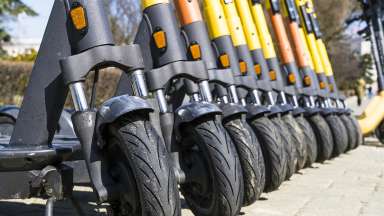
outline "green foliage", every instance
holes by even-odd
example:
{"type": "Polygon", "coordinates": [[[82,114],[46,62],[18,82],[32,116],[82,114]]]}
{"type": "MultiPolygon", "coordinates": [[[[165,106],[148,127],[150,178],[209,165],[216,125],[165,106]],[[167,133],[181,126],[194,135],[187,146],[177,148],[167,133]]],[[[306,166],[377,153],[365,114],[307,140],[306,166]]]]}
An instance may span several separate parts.
{"type": "Polygon", "coordinates": [[[369,54],[364,54],[366,55],[362,55],[361,58],[359,65],[359,68],[361,68],[362,77],[365,81],[367,84],[371,84],[375,81],[371,78],[374,76],[373,65],[373,59],[371,55],[369,54]]]}
{"type": "MultiPolygon", "coordinates": [[[[11,61],[4,61],[0,60],[0,87],[0,106],[6,104],[10,104],[21,105],[22,99],[26,89],[33,66],[33,62],[11,61]]],[[[121,75],[121,71],[113,68],[108,68],[100,71],[99,81],[97,86],[98,90],[97,95],[97,103],[98,105],[102,103],[107,99],[112,97],[115,93],[116,87],[119,81],[121,75]]],[[[94,72],[91,72],[89,77],[84,84],[87,95],[89,95],[92,89],[93,79],[94,72]]],[[[73,106],[70,97],[68,97],[65,106],[69,108],[73,106]]]]}
{"type": "Polygon", "coordinates": [[[38,14],[20,0],[0,0],[0,56],[4,55],[4,51],[1,47],[1,44],[10,40],[10,36],[7,31],[4,27],[4,22],[14,18],[21,14],[25,14],[29,16],[35,16],[38,14]]]}
{"type": "Polygon", "coordinates": [[[135,35],[141,19],[140,1],[134,0],[104,0],[107,11],[109,18],[114,39],[117,44],[128,44],[133,41],[135,35]]]}
{"type": "Polygon", "coordinates": [[[23,13],[24,13],[30,16],[35,16],[38,14],[26,5],[20,0],[0,0],[0,13],[3,17],[3,15],[17,16],[23,13]]]}
{"type": "Polygon", "coordinates": [[[0,59],[12,61],[25,62],[31,62],[35,61],[38,53],[35,49],[30,49],[23,53],[16,56],[6,56],[2,58],[0,54],[0,59]]]}

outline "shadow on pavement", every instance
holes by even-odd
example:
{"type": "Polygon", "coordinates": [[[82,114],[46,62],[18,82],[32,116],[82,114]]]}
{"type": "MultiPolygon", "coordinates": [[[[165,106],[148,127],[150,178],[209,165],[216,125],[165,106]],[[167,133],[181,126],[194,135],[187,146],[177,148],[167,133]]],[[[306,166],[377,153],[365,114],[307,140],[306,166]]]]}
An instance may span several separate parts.
{"type": "MultiPolygon", "coordinates": [[[[45,200],[41,199],[31,199],[27,200],[0,200],[0,216],[29,216],[44,215],[45,207],[45,200]]],[[[95,201],[96,200],[94,194],[91,192],[85,192],[75,191],[73,194],[74,198],[79,201],[82,209],[86,215],[98,216],[105,215],[105,208],[96,204],[95,201]]],[[[59,216],[77,215],[75,208],[70,200],[66,200],[64,201],[55,202],[54,215],[59,216]]]]}

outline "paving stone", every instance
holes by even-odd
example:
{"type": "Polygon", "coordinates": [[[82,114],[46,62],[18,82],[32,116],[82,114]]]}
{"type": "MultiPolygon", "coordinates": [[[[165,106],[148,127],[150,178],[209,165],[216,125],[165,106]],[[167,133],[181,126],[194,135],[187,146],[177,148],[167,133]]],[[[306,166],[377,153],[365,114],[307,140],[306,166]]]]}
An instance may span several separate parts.
{"type": "MultiPolygon", "coordinates": [[[[384,148],[380,147],[363,146],[358,149],[323,164],[314,164],[314,168],[308,168],[293,176],[290,181],[285,181],[278,191],[262,195],[263,200],[261,200],[252,205],[242,209],[242,215],[251,216],[362,216],[380,216],[384,215],[384,148]]],[[[44,214],[44,206],[45,200],[41,199],[30,199],[26,200],[0,200],[0,216],[35,216],[44,214]]],[[[94,197],[89,187],[76,187],[75,196],[82,201],[82,205],[88,215],[104,215],[105,209],[96,205],[94,197]]],[[[55,212],[55,216],[76,215],[69,201],[58,203],[55,212]]],[[[182,216],[194,216],[183,202],[182,216]]],[[[376,144],[373,146],[380,146],[376,144]]]]}

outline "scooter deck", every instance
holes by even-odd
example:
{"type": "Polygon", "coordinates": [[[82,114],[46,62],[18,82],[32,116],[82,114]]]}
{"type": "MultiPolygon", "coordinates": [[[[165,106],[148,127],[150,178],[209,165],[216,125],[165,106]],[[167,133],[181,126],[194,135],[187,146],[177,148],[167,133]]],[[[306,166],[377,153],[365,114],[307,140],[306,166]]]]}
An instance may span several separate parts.
{"type": "Polygon", "coordinates": [[[45,146],[32,146],[25,145],[9,146],[10,137],[0,137],[0,172],[5,171],[23,171],[36,170],[41,169],[48,165],[60,163],[60,162],[73,159],[80,158],[80,151],[81,147],[79,141],[76,139],[71,138],[63,139],[55,137],[52,143],[51,147],[45,146]]]}

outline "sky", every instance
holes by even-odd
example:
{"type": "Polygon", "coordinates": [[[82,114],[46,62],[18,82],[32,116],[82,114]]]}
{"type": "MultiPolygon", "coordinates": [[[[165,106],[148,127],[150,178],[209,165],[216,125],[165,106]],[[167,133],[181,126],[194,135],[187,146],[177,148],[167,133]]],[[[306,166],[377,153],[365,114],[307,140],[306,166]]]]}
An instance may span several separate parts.
{"type": "MultiPolygon", "coordinates": [[[[39,15],[35,17],[29,17],[25,15],[22,15],[14,21],[8,24],[7,27],[13,38],[18,39],[26,39],[41,40],[52,8],[54,0],[21,0],[26,4],[35,10],[39,15]]],[[[350,35],[354,35],[363,27],[357,23],[349,27],[346,33],[350,35]]]]}
{"type": "Polygon", "coordinates": [[[44,33],[44,30],[48,20],[53,4],[54,0],[23,0],[23,2],[35,10],[39,15],[35,17],[29,17],[25,15],[21,15],[18,19],[8,24],[8,28],[11,34],[14,38],[31,39],[41,39],[44,33]]]}

